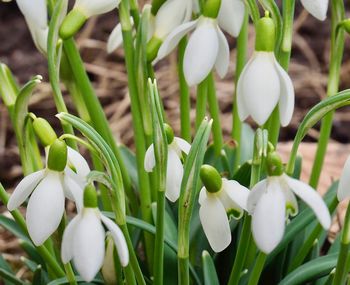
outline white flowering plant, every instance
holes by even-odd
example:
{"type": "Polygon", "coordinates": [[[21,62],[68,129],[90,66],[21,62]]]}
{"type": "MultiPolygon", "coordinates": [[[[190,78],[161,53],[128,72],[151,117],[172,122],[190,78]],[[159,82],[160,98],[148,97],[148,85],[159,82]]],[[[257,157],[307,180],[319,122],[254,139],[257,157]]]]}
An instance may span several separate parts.
{"type": "MultiPolygon", "coordinates": [[[[295,97],[293,83],[287,72],[292,52],[294,12],[300,1],[247,0],[155,0],[142,6],[135,0],[76,0],[69,11],[68,0],[15,0],[23,14],[37,49],[47,59],[50,85],[57,112],[54,116],[61,124],[61,130],[54,130],[47,120],[30,111],[28,103],[35,88],[43,79],[39,74],[20,87],[9,68],[0,62],[0,93],[2,102],[9,112],[18,147],[24,177],[11,192],[0,185],[0,198],[7,210],[0,214],[0,226],[17,236],[25,256],[21,261],[31,274],[19,277],[4,255],[0,255],[0,277],[5,285],[16,284],[54,285],[99,284],[211,284],[247,285],[268,284],[295,285],[299,284],[340,285],[350,283],[350,206],[347,211],[343,227],[331,243],[327,235],[339,202],[350,197],[350,158],[346,163],[339,182],[335,182],[322,198],[317,190],[335,110],[350,104],[350,90],[339,91],[339,80],[346,33],[350,31],[350,21],[346,19],[344,1],[332,0],[330,4],[331,30],[327,97],[314,106],[300,122],[288,160],[284,163],[278,151],[279,129],[288,125],[293,117],[295,97]],[[85,68],[74,38],[88,18],[114,11],[119,22],[106,41],[107,53],[123,47],[134,135],[134,148],[129,148],[116,140],[85,68]],[[176,136],[157,88],[157,64],[177,49],[180,131],[176,136]],[[220,110],[216,94],[216,72],[221,79],[229,72],[231,36],[237,44],[236,65],[234,80],[232,136],[228,139],[223,134],[220,119],[220,110]],[[298,152],[299,145],[310,129],[319,122],[322,126],[309,184],[300,180],[303,161],[298,152]],[[254,51],[248,61],[248,25],[255,29],[254,51]],[[73,100],[75,109],[69,112],[62,95],[63,84],[73,100]],[[190,113],[190,93],[196,89],[196,113],[192,124],[190,113]],[[254,128],[243,122],[249,117],[255,122],[254,128]]],[[[303,7],[320,22],[327,18],[328,0],[300,0],[303,7]]]]}

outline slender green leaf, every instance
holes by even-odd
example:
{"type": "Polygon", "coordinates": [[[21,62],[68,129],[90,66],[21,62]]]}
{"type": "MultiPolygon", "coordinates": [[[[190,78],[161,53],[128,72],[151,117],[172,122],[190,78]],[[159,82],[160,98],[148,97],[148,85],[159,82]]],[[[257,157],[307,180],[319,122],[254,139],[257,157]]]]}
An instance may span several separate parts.
{"type": "Polygon", "coordinates": [[[207,251],[203,251],[202,256],[203,271],[204,279],[204,284],[207,285],[218,285],[220,284],[218,278],[215,267],[215,265],[210,255],[207,251]]]}

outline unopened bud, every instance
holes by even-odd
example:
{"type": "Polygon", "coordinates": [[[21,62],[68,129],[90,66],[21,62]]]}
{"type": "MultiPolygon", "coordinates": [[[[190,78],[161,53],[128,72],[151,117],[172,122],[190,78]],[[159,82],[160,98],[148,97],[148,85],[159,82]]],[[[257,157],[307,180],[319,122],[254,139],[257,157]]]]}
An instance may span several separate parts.
{"type": "Polygon", "coordinates": [[[33,126],[35,133],[44,147],[49,146],[53,144],[57,138],[57,136],[55,132],[51,126],[48,122],[48,121],[42,118],[35,118],[33,122],[33,126]]]}

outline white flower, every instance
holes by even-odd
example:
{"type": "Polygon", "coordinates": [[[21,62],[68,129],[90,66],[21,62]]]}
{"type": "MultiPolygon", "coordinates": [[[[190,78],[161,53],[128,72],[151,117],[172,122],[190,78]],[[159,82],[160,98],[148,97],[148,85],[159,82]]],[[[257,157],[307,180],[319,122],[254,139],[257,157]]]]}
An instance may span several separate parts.
{"type": "Polygon", "coordinates": [[[32,36],[34,42],[36,46],[39,51],[45,54],[47,50],[48,23],[47,16],[48,18],[47,11],[46,0],[35,0],[31,1],[25,0],[16,0],[17,4],[20,10],[24,16],[32,36]]]}
{"type": "Polygon", "coordinates": [[[263,125],[267,120],[278,103],[281,123],[282,127],[288,125],[292,117],[294,106],[294,90],[292,82],[286,71],[280,66],[275,57],[273,52],[255,51],[253,55],[244,68],[238,82],[237,91],[237,100],[239,117],[243,121],[250,115],[259,125],[263,125]]]}
{"type": "Polygon", "coordinates": [[[92,16],[106,13],[118,7],[120,0],[76,0],[75,4],[73,9],[76,9],[80,11],[88,18],[92,16]]]}
{"type": "Polygon", "coordinates": [[[90,172],[90,170],[84,158],[79,153],[68,147],[68,164],[74,166],[76,173],[67,167],[63,172],[54,171],[48,168],[35,172],[27,176],[18,184],[10,198],[7,207],[11,211],[19,207],[29,196],[32,193],[27,206],[26,219],[29,234],[35,245],[42,245],[48,237],[57,229],[63,216],[65,204],[65,197],[75,201],[79,210],[82,206],[84,177],[90,172]]]}
{"type": "Polygon", "coordinates": [[[245,11],[245,6],[243,1],[241,0],[221,0],[221,4],[219,12],[218,17],[219,26],[233,37],[237,37],[239,35],[242,25],[244,19],[245,11]]]}
{"type": "Polygon", "coordinates": [[[326,19],[328,7],[328,0],[301,0],[301,2],[306,10],[312,15],[316,18],[322,21],[326,19]]]}
{"type": "Polygon", "coordinates": [[[350,197],[350,156],[349,156],[346,161],[343,169],[341,177],[339,183],[338,187],[337,196],[339,201],[342,201],[350,197]]]}
{"type": "Polygon", "coordinates": [[[249,194],[249,190],[235,181],[222,178],[222,187],[219,192],[213,193],[208,192],[205,187],[202,188],[199,195],[200,211],[199,209],[200,220],[211,247],[216,252],[221,252],[231,243],[231,233],[228,216],[232,215],[236,218],[240,218],[243,214],[243,210],[247,210],[247,199],[249,194]]]}
{"type": "Polygon", "coordinates": [[[192,86],[198,84],[203,81],[215,66],[216,69],[220,77],[224,77],[227,73],[229,62],[229,48],[228,43],[223,33],[219,28],[217,20],[212,18],[202,16],[198,19],[181,25],[170,33],[159,49],[157,60],[159,60],[169,54],[177,45],[184,35],[194,29],[195,29],[189,40],[185,51],[184,60],[184,72],[185,78],[189,86],[192,86]]]}
{"type": "Polygon", "coordinates": [[[77,270],[82,277],[86,282],[90,282],[95,276],[102,266],[103,264],[105,253],[105,232],[102,223],[106,226],[113,238],[118,254],[121,265],[125,267],[129,261],[129,254],[125,238],[121,230],[115,223],[105,216],[96,208],[84,208],[72,220],[68,225],[63,235],[61,251],[61,256],[63,263],[67,263],[72,259],[77,270]]]}
{"type": "Polygon", "coordinates": [[[329,229],[331,222],[331,218],[327,207],[317,191],[312,188],[307,184],[283,174],[280,176],[271,176],[261,181],[254,186],[249,195],[247,205],[248,211],[252,216],[252,231],[255,242],[261,251],[268,254],[279,244],[283,237],[286,219],[290,215],[296,215],[298,211],[298,206],[295,194],[303,200],[313,211],[324,229],[329,229]]]}
{"type": "Polygon", "coordinates": [[[155,17],[154,36],[155,37],[162,40],[166,38],[168,34],[176,28],[183,23],[187,22],[191,19],[192,9],[192,2],[188,0],[168,0],[161,6],[157,13],[155,17]]]}
{"type": "MultiPolygon", "coordinates": [[[[190,144],[186,141],[175,136],[173,141],[168,147],[167,169],[166,184],[166,191],[165,195],[170,201],[175,202],[179,197],[180,193],[180,189],[183,175],[183,166],[181,162],[182,152],[188,154],[191,148],[190,144]]],[[[147,172],[152,172],[155,165],[155,160],[154,147],[152,143],[147,150],[145,156],[144,167],[147,172]]]]}

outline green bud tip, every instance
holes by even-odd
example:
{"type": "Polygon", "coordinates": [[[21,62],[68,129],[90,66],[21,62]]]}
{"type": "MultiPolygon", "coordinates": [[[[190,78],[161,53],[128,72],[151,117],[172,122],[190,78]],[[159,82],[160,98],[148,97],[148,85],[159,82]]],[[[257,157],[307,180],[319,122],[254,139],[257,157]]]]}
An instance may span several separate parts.
{"type": "Polygon", "coordinates": [[[153,36],[147,44],[147,48],[146,52],[147,56],[147,61],[150,62],[151,62],[157,57],[158,51],[163,42],[162,39],[156,38],[158,37],[153,36]]]}
{"type": "Polygon", "coordinates": [[[267,164],[267,171],[269,176],[279,176],[283,174],[284,172],[284,168],[281,157],[279,156],[277,152],[273,151],[274,152],[270,152],[267,156],[266,162],[267,164]]]}
{"type": "Polygon", "coordinates": [[[62,39],[67,39],[75,35],[80,29],[86,21],[87,20],[87,16],[81,11],[79,9],[73,8],[67,15],[63,21],[59,31],[59,34],[62,39]]]}
{"type": "Polygon", "coordinates": [[[67,147],[66,143],[62,140],[58,139],[56,139],[50,147],[49,150],[48,160],[47,161],[48,165],[47,165],[50,170],[56,171],[60,172],[64,170],[67,164],[67,147]]]}
{"type": "Polygon", "coordinates": [[[222,179],[218,171],[213,167],[209,165],[206,164],[201,166],[200,173],[200,177],[207,191],[211,193],[215,193],[220,191],[222,187],[222,179]]]}
{"type": "Polygon", "coordinates": [[[204,6],[203,11],[203,16],[215,19],[217,18],[220,8],[221,4],[221,0],[207,0],[204,6]]]}
{"type": "Polygon", "coordinates": [[[345,31],[349,34],[350,34],[350,19],[345,19],[347,20],[343,20],[339,25],[343,28],[344,28],[345,31]]]}
{"type": "Polygon", "coordinates": [[[273,19],[269,18],[269,13],[270,12],[266,11],[265,16],[258,20],[257,24],[256,25],[256,33],[255,50],[258,51],[268,52],[272,52],[274,51],[275,43],[275,25],[273,19]]]}
{"type": "Polygon", "coordinates": [[[168,144],[171,144],[173,142],[174,138],[174,133],[172,128],[167,124],[165,123],[163,124],[167,140],[168,144]]]}
{"type": "Polygon", "coordinates": [[[85,209],[86,208],[97,208],[98,204],[97,198],[97,194],[94,186],[92,185],[94,184],[89,184],[85,187],[84,192],[83,201],[85,209]]]}
{"type": "Polygon", "coordinates": [[[44,147],[49,146],[53,144],[57,138],[57,136],[55,132],[47,120],[44,119],[39,117],[40,118],[34,118],[33,121],[33,126],[35,133],[44,147]]]}

